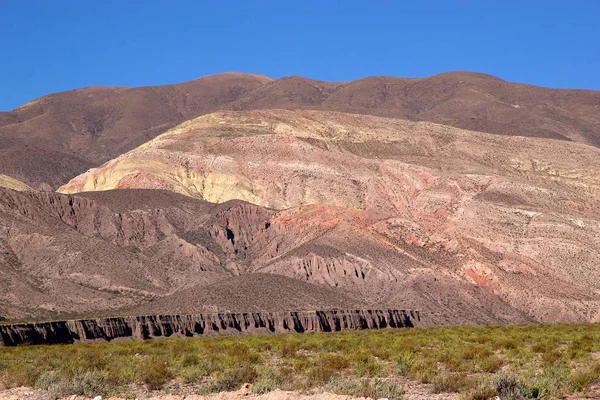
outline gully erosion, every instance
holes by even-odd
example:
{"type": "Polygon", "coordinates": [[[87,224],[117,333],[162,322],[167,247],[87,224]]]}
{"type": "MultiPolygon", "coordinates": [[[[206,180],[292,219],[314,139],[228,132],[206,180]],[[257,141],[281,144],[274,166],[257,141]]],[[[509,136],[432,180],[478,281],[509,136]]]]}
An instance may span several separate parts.
{"type": "Polygon", "coordinates": [[[0,325],[0,346],[13,346],[23,344],[64,344],[85,341],[123,339],[146,339],[162,337],[189,337],[207,335],[230,335],[242,333],[326,332],[350,329],[355,330],[412,327],[420,321],[420,313],[416,311],[394,310],[332,310],[330,311],[295,312],[222,313],[187,315],[166,315],[108,318],[0,325]]]}

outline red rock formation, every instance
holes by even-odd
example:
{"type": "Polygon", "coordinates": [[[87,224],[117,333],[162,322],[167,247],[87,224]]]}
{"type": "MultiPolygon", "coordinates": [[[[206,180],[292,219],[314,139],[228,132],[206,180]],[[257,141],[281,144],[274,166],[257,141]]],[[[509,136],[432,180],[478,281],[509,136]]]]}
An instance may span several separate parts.
{"type": "Polygon", "coordinates": [[[47,322],[26,324],[0,325],[0,346],[11,346],[25,344],[53,344],[116,339],[146,339],[162,337],[187,337],[207,335],[227,335],[247,333],[320,332],[328,332],[346,329],[377,329],[411,327],[420,322],[420,313],[416,311],[392,310],[332,310],[332,311],[257,313],[224,313],[189,315],[166,315],[108,318],[47,322]]]}
{"type": "Polygon", "coordinates": [[[544,321],[596,321],[600,318],[599,273],[600,150],[586,144],[547,139],[499,136],[433,124],[332,112],[274,110],[246,112],[222,112],[186,122],[144,145],[75,179],[63,191],[101,190],[73,195],[0,190],[0,314],[12,318],[56,318],[70,312],[80,315],[143,315],[218,312],[367,308],[420,309],[428,314],[428,323],[494,323],[544,321]],[[159,188],[180,192],[198,199],[155,189],[159,188]],[[129,187],[143,187],[154,190],[125,190],[129,187]]]}

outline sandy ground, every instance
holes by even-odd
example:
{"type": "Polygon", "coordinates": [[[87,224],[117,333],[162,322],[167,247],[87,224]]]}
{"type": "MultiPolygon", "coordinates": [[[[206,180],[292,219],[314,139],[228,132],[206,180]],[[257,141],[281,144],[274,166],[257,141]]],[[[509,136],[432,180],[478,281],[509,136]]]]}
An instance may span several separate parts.
{"type": "MultiPolygon", "coordinates": [[[[354,400],[372,400],[368,398],[359,398],[325,392],[316,392],[303,393],[295,391],[286,391],[278,390],[262,395],[253,394],[251,385],[245,384],[240,390],[232,392],[222,392],[205,396],[190,394],[170,394],[165,391],[148,392],[142,385],[132,392],[132,396],[126,399],[147,400],[354,400]]],[[[461,395],[447,393],[433,394],[431,385],[419,384],[403,380],[403,386],[405,390],[404,400],[459,400],[461,395]]],[[[0,390],[0,400],[54,400],[47,391],[26,387],[21,387],[10,389],[0,390]]],[[[600,399],[600,381],[589,387],[584,393],[573,394],[564,398],[568,400],[579,400],[600,399]]],[[[122,398],[113,397],[105,398],[99,397],[92,398],[83,396],[71,395],[59,400],[126,400],[122,398]]],[[[188,388],[179,388],[181,392],[186,392],[188,388]]]]}
{"type": "MultiPolygon", "coordinates": [[[[136,399],[143,400],[238,400],[242,399],[255,400],[344,400],[357,399],[354,397],[334,394],[325,392],[305,393],[276,390],[267,394],[259,395],[252,394],[250,385],[248,385],[235,392],[223,392],[205,396],[199,395],[179,395],[169,394],[162,392],[144,392],[136,393],[136,399]]],[[[404,386],[406,393],[404,397],[407,400],[454,400],[458,399],[458,395],[454,394],[432,394],[430,385],[421,385],[407,382],[404,386]]],[[[49,392],[42,390],[25,387],[20,387],[7,390],[0,391],[0,400],[50,400],[49,392]]],[[[123,400],[119,398],[100,399],[100,397],[94,398],[90,398],[82,396],[67,396],[60,400],[123,400]]]]}

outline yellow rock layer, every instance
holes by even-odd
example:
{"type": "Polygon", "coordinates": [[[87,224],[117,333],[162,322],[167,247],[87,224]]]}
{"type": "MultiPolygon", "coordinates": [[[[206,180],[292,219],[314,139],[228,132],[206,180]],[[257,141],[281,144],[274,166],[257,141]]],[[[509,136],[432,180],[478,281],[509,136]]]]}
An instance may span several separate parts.
{"type": "Polygon", "coordinates": [[[32,191],[35,189],[33,189],[26,184],[20,181],[8,176],[0,174],[0,187],[2,187],[14,190],[21,191],[32,191]]]}
{"type": "Polygon", "coordinates": [[[147,188],[164,189],[214,202],[239,199],[263,206],[280,209],[311,204],[325,203],[350,208],[366,208],[392,204],[398,209],[404,209],[410,198],[442,177],[458,181],[466,189],[480,185],[478,176],[499,176],[543,187],[556,184],[587,193],[600,194],[600,151],[589,146],[547,139],[502,136],[464,130],[431,123],[330,112],[306,111],[265,110],[246,112],[219,112],[187,121],[131,151],[74,179],[58,191],[65,193],[130,188],[147,188]]]}

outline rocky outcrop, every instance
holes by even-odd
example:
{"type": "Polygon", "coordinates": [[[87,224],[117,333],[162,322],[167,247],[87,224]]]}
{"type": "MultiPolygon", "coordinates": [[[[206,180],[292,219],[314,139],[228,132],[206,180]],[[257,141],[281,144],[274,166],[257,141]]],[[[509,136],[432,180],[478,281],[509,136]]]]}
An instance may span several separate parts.
{"type": "Polygon", "coordinates": [[[9,176],[1,174],[0,175],[0,187],[11,189],[18,191],[27,191],[34,190],[26,184],[9,176]]]}
{"type": "Polygon", "coordinates": [[[224,313],[185,315],[166,315],[106,318],[7,325],[0,325],[0,346],[12,346],[24,344],[66,344],[80,341],[109,340],[126,338],[131,339],[147,339],[159,337],[189,337],[207,335],[230,335],[243,333],[322,332],[338,331],[344,329],[374,329],[412,327],[420,321],[420,313],[416,311],[394,310],[332,310],[328,311],[296,312],[224,313]]]}

